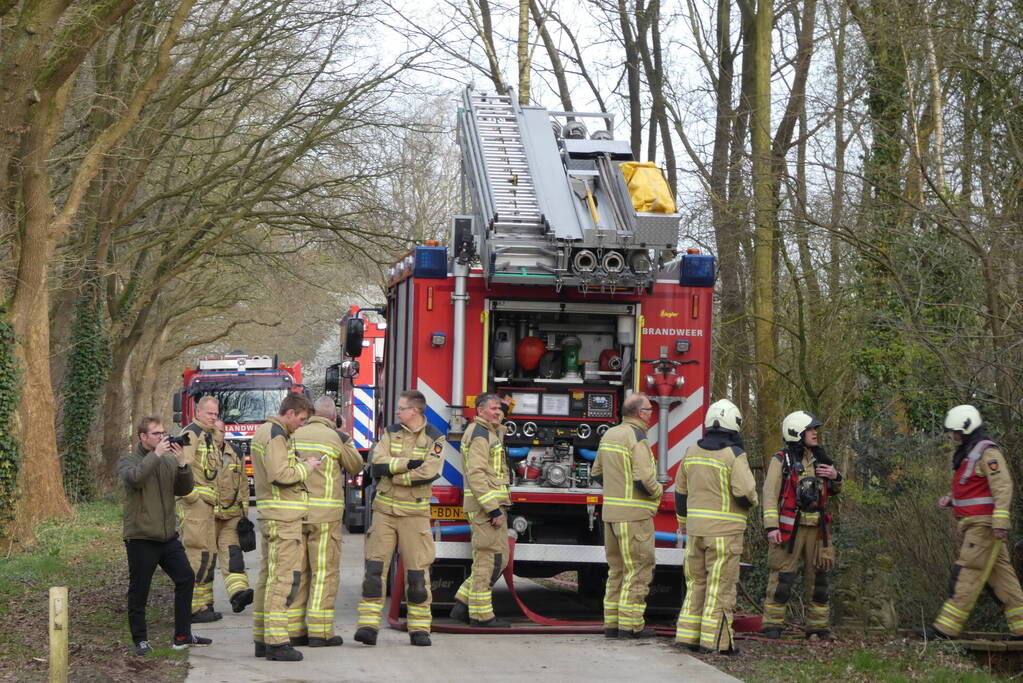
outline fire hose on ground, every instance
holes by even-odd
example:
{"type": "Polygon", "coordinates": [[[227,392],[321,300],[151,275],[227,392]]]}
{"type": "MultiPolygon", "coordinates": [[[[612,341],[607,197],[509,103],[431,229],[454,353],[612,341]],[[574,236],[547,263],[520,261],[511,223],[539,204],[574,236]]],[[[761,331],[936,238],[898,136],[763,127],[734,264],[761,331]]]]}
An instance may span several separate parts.
{"type": "MultiPolygon", "coordinates": [[[[602,634],[604,630],[603,621],[581,621],[557,619],[542,616],[529,608],[523,601],[515,588],[514,575],[515,538],[509,538],[509,562],[502,575],[521,613],[530,621],[531,625],[517,625],[504,628],[483,628],[460,624],[433,624],[430,630],[441,633],[474,634],[486,633],[499,634],[602,634]]],[[[404,568],[399,554],[394,575],[391,582],[391,600],[388,612],[388,626],[398,630],[407,630],[407,623],[400,617],[399,612],[404,590],[404,568]]],[[[733,629],[737,632],[756,632],[760,630],[760,616],[737,616],[733,621],[733,629]]],[[[653,626],[658,636],[674,637],[676,628],[672,626],[653,626]]],[[[469,534],[469,525],[447,527],[447,534],[469,534]]],[[[678,542],[677,535],[669,532],[656,532],[660,541],[678,542]]]]}

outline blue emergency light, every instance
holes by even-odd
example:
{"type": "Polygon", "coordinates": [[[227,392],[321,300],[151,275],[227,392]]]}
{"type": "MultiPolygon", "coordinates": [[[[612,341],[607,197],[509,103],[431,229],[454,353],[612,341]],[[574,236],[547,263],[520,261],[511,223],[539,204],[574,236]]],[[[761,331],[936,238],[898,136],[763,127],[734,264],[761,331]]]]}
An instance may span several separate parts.
{"type": "Polygon", "coordinates": [[[447,277],[448,260],[446,247],[440,246],[416,246],[414,256],[413,276],[417,278],[442,279],[447,277]]]}
{"type": "Polygon", "coordinates": [[[682,258],[680,273],[679,284],[683,286],[706,287],[713,287],[715,280],[715,256],[707,254],[685,254],[682,258]]]}

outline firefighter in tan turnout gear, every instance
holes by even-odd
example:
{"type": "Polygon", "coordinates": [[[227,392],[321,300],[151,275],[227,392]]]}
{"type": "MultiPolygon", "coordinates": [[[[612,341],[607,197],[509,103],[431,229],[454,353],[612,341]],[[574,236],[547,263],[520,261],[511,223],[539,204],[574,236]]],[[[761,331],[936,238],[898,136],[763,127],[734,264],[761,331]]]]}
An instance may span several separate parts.
{"type": "Polygon", "coordinates": [[[213,582],[217,559],[217,549],[215,508],[218,502],[217,485],[221,463],[220,456],[214,443],[215,422],[219,411],[219,402],[214,396],[203,396],[197,403],[195,420],[183,429],[179,437],[188,438],[188,443],[182,447],[193,471],[194,487],[190,493],[178,499],[177,512],[180,532],[189,562],[195,575],[195,585],[192,598],[192,623],[207,623],[221,619],[223,615],[213,610],[213,582]]]}
{"type": "Polygon", "coordinates": [[[214,507],[216,547],[225,586],[233,612],[238,613],[253,601],[253,591],[250,587],[245,571],[244,556],[239,543],[237,527],[239,520],[246,516],[248,508],[248,484],[243,459],[225,439],[224,422],[218,418],[215,422],[214,443],[219,469],[215,484],[216,500],[214,507]]]}
{"type": "Polygon", "coordinates": [[[302,526],[308,508],[305,482],[311,473],[320,467],[322,461],[311,458],[300,462],[291,444],[291,434],[305,422],[312,408],[308,399],[301,394],[289,393],[282,401],[277,416],[270,418],[255,431],[251,444],[257,506],[262,542],[262,556],[253,609],[253,638],[255,645],[255,656],[280,661],[300,661],[303,657],[290,643],[288,629],[288,609],[294,601],[300,587],[304,558],[302,526]]]}
{"type": "Polygon", "coordinates": [[[343,642],[342,636],[334,634],[335,601],[340,578],[341,541],[344,506],[343,473],[355,474],[363,469],[363,458],[353,446],[351,437],[334,429],[337,412],[333,399],[324,395],[315,402],[313,416],[292,435],[293,446],[299,460],[320,459],[323,466],[309,474],[305,484],[308,494],[308,512],[302,527],[306,555],[299,592],[289,608],[289,635],[292,641],[306,642],[310,647],[340,646],[343,642]]]}
{"type": "Polygon", "coordinates": [[[988,436],[979,411],[972,405],[961,405],[948,410],[943,426],[956,446],[952,462],[953,474],[951,492],[937,501],[940,507],[951,508],[958,521],[963,540],[958,560],[953,566],[949,594],[933,623],[922,631],[927,638],[951,638],[959,635],[985,583],[991,588],[1003,608],[1013,640],[1023,639],[1023,592],[1005,544],[1011,524],[1010,516],[1013,493],[1013,481],[1002,451],[988,436]]]}
{"type": "Polygon", "coordinates": [[[763,636],[770,638],[779,638],[783,629],[786,605],[791,595],[797,570],[802,560],[807,613],[805,631],[807,637],[815,636],[822,640],[829,639],[829,570],[834,567],[835,558],[830,515],[826,510],[829,497],[840,492],[842,478],[818,440],[819,421],[807,411],[797,411],[786,416],[782,423],[782,436],[787,445],[770,459],[765,479],[762,499],[765,529],[769,543],[768,556],[769,577],[764,607],[763,636]]]}
{"type": "Polygon", "coordinates": [[[492,628],[510,626],[494,616],[492,604],[492,587],[507,565],[509,554],[507,511],[511,506],[508,487],[510,480],[504,445],[505,427],[501,424],[503,414],[500,396],[492,393],[483,393],[476,398],[477,416],[462,438],[461,445],[464,467],[464,509],[471,528],[473,562],[470,575],[457,591],[451,617],[475,626],[492,628]]]}
{"type": "Polygon", "coordinates": [[[655,563],[655,543],[653,518],[659,506],[663,491],[662,485],[657,481],[655,460],[646,436],[653,407],[645,394],[636,393],[627,397],[622,405],[623,422],[607,431],[601,440],[591,476],[603,485],[602,517],[606,556],[609,568],[604,600],[604,624],[606,637],[650,637],[655,635],[653,629],[644,628],[645,602],[655,563]]]}
{"type": "Polygon", "coordinates": [[[356,641],[368,645],[376,644],[389,566],[396,547],[400,552],[406,575],[407,622],[411,645],[430,646],[431,608],[430,567],[434,559],[434,544],[430,529],[430,502],[432,482],[438,478],[444,461],[445,434],[428,423],[424,415],[426,400],[420,391],[405,391],[400,395],[396,411],[398,422],[387,427],[373,451],[372,474],[379,482],[372,506],[372,520],[365,543],[365,572],[358,612],[358,627],[354,637],[356,641]]]}
{"type": "Polygon", "coordinates": [[[757,504],[756,484],[739,434],[741,415],[737,407],[727,399],[722,399],[709,406],[705,421],[706,435],[687,450],[677,470],[674,484],[676,513],[681,533],[687,535],[684,571],[686,583],[685,597],[677,622],[675,642],[705,652],[736,653],[731,626],[736,599],[736,587],[748,511],[757,504]]]}

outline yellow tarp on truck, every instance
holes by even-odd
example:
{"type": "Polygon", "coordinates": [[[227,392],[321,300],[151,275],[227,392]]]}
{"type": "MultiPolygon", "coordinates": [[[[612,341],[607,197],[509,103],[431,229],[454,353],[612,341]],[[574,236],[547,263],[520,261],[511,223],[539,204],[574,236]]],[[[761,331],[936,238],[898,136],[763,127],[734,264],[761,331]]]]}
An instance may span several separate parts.
{"type": "Polygon", "coordinates": [[[674,213],[676,208],[670,189],[660,169],[653,162],[622,162],[620,166],[630,194],[635,211],[642,213],[660,213],[667,214],[674,213]]]}

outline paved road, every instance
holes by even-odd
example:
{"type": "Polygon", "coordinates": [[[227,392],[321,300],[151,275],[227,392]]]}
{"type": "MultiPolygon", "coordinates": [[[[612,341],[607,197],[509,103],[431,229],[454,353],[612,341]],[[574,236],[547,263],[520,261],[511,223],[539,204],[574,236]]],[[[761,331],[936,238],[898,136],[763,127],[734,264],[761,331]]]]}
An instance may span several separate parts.
{"type": "MultiPolygon", "coordinates": [[[[346,533],[343,540],[341,583],[337,602],[336,629],[345,639],[345,645],[335,648],[301,648],[306,658],[298,664],[268,661],[253,657],[250,608],[238,615],[232,613],[220,579],[216,581],[215,597],[217,607],[225,616],[220,622],[194,626],[195,633],[214,639],[214,646],[191,650],[188,683],[254,683],[266,681],[392,681],[410,677],[418,683],[472,681],[613,681],[678,679],[711,682],[736,680],[705,663],[670,647],[665,638],[648,641],[607,640],[598,635],[477,635],[433,634],[431,648],[411,648],[406,633],[383,627],[376,648],[366,647],[353,641],[361,582],[363,535],[346,533]]],[[[254,586],[258,565],[258,551],[245,554],[249,576],[254,586]]],[[[547,591],[541,586],[520,578],[515,582],[521,591],[547,591]]],[[[507,590],[500,580],[495,601],[502,606],[509,600],[507,590]]]]}

